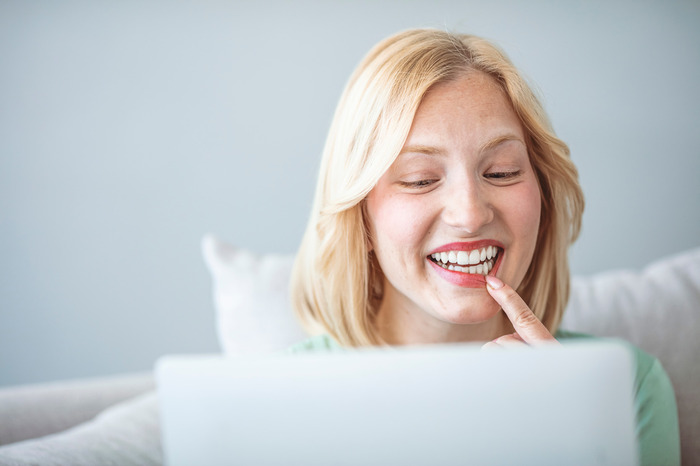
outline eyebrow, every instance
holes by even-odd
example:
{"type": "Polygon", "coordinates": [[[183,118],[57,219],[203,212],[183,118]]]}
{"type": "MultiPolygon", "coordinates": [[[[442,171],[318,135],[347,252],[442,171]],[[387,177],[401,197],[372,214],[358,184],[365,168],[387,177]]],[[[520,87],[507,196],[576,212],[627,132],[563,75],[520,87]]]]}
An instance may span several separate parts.
{"type": "Polygon", "coordinates": [[[512,141],[516,141],[521,143],[526,146],[525,142],[519,137],[514,134],[504,134],[490,140],[483,144],[479,149],[478,153],[483,153],[496,147],[506,142],[512,141]]]}
{"type": "MultiPolygon", "coordinates": [[[[503,134],[492,139],[486,142],[479,147],[478,152],[480,154],[492,149],[506,142],[513,141],[521,142],[525,146],[525,142],[521,138],[514,134],[503,134]]],[[[399,154],[400,155],[407,153],[422,154],[432,156],[441,155],[445,155],[446,151],[439,147],[423,145],[410,145],[403,148],[399,154]]]]}
{"type": "Polygon", "coordinates": [[[440,148],[432,146],[420,145],[412,145],[403,147],[399,154],[400,155],[407,153],[421,154],[433,156],[438,155],[444,155],[445,151],[440,148]]]}

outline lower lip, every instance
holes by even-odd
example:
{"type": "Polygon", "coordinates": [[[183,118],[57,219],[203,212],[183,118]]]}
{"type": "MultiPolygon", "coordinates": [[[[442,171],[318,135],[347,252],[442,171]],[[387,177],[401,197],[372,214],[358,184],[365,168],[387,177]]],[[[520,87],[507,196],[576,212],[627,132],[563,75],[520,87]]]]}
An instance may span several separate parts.
{"type": "MultiPolygon", "coordinates": [[[[441,277],[449,282],[461,287],[472,288],[482,288],[486,286],[485,276],[481,274],[472,274],[461,272],[448,270],[438,265],[434,262],[426,258],[426,259],[435,270],[441,277]]],[[[500,265],[501,257],[498,258],[494,266],[489,275],[495,275],[500,265]]]]}

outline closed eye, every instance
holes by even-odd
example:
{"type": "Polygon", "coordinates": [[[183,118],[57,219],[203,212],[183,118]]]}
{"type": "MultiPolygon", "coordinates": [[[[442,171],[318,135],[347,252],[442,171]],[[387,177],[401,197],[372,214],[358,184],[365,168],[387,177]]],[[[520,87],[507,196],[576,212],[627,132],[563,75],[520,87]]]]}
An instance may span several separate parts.
{"type": "Polygon", "coordinates": [[[399,184],[404,187],[411,188],[421,188],[429,186],[435,182],[437,180],[428,179],[424,179],[426,180],[408,181],[399,181],[399,184]]]}
{"type": "Polygon", "coordinates": [[[494,172],[486,173],[484,176],[489,179],[492,179],[500,181],[504,181],[509,180],[515,178],[521,174],[521,170],[515,170],[517,171],[499,172],[494,172]]]}

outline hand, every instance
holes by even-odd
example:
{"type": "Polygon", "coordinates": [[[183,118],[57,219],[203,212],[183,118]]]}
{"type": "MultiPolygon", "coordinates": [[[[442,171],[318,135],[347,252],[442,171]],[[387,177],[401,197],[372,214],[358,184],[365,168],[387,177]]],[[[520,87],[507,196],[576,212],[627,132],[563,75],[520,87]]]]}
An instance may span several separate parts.
{"type": "Polygon", "coordinates": [[[501,306],[515,329],[515,333],[505,335],[485,344],[483,348],[531,345],[558,343],[549,331],[534,314],[516,291],[496,277],[492,276],[486,276],[487,286],[487,291],[501,306]]]}

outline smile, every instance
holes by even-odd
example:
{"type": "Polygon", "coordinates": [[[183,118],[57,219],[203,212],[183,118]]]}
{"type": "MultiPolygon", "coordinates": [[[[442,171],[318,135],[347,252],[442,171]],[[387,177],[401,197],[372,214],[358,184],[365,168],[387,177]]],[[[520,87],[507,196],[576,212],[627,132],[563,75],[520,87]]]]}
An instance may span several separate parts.
{"type": "Polygon", "coordinates": [[[430,260],[442,268],[447,270],[471,274],[486,275],[492,270],[500,252],[500,248],[491,245],[479,249],[467,250],[455,250],[432,253],[429,257],[430,260]]]}

